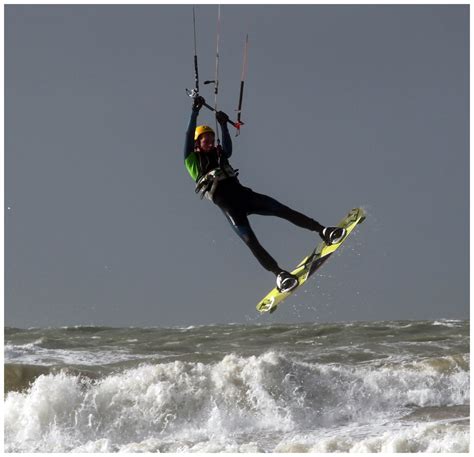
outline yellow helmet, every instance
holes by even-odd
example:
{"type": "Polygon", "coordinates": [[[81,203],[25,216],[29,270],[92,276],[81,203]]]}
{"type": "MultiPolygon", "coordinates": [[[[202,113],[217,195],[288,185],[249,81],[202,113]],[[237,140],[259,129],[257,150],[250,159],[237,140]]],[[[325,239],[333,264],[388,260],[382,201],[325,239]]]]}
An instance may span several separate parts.
{"type": "Polygon", "coordinates": [[[195,142],[199,137],[201,135],[205,133],[211,133],[215,134],[214,130],[210,127],[205,125],[199,125],[201,126],[197,126],[195,130],[194,138],[195,142]]]}

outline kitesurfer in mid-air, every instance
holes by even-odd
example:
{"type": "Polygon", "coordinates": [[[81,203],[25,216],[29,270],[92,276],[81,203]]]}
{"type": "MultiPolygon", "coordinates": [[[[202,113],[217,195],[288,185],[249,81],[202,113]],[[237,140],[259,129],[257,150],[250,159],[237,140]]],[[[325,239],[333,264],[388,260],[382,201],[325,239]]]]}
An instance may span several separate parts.
{"type": "Polygon", "coordinates": [[[199,112],[205,101],[202,97],[198,96],[194,98],[191,117],[186,134],[184,153],[185,165],[191,177],[196,183],[196,193],[204,195],[220,208],[239,237],[245,242],[262,266],[267,270],[275,274],[278,289],[282,292],[288,292],[298,286],[298,279],[293,275],[279,266],[275,260],[262,246],[257,239],[249,223],[248,215],[255,214],[270,216],[276,216],[287,220],[298,226],[318,233],[327,245],[338,243],[345,235],[345,229],[337,227],[325,227],[316,221],[282,204],[271,197],[257,193],[250,189],[241,185],[237,178],[237,171],[230,166],[228,159],[232,153],[232,142],[227,125],[229,118],[224,112],[218,111],[215,116],[222,130],[222,146],[215,146],[215,134],[212,128],[204,125],[197,126],[197,119],[199,112]]]}

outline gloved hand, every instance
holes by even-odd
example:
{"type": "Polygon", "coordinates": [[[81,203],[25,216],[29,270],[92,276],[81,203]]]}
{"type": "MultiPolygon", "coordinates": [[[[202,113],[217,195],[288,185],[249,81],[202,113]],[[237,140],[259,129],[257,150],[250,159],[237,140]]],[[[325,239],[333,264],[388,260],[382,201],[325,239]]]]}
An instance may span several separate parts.
{"type": "Polygon", "coordinates": [[[205,99],[201,96],[197,95],[193,100],[193,105],[192,107],[193,111],[198,111],[201,109],[205,102],[205,99]]]}
{"type": "Polygon", "coordinates": [[[223,125],[227,123],[229,120],[229,118],[227,114],[222,111],[218,111],[216,114],[216,118],[219,123],[219,124],[223,125]]]}

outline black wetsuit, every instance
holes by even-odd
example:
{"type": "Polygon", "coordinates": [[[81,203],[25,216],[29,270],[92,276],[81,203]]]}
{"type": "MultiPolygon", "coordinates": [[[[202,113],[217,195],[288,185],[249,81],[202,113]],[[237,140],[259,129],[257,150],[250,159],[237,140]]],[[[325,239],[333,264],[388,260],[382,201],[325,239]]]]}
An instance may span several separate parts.
{"type": "MultiPolygon", "coordinates": [[[[277,275],[282,271],[273,257],[262,247],[249,224],[248,215],[255,214],[270,216],[276,216],[287,220],[300,227],[320,233],[323,228],[318,222],[282,204],[269,196],[257,193],[247,187],[242,186],[236,176],[219,181],[211,200],[222,210],[234,230],[247,245],[263,267],[277,275]]],[[[185,165],[192,178],[196,181],[213,169],[219,167],[219,155],[216,148],[208,153],[194,151],[194,134],[197,122],[198,110],[193,110],[186,135],[184,153],[185,165]]],[[[222,147],[221,154],[225,160],[232,155],[232,143],[226,123],[221,125],[222,131],[222,147]]]]}

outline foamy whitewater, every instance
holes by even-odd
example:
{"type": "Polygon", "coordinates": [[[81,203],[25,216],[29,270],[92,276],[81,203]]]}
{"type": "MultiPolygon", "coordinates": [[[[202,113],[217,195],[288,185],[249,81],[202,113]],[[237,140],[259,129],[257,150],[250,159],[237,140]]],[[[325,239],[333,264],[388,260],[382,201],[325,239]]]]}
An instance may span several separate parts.
{"type": "Polygon", "coordinates": [[[221,325],[185,328],[126,328],[81,327],[53,329],[5,329],[5,451],[10,452],[433,452],[469,452],[469,323],[465,321],[439,320],[325,324],[259,325],[221,325]]]}

